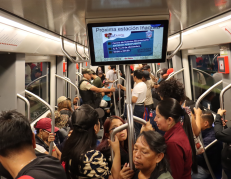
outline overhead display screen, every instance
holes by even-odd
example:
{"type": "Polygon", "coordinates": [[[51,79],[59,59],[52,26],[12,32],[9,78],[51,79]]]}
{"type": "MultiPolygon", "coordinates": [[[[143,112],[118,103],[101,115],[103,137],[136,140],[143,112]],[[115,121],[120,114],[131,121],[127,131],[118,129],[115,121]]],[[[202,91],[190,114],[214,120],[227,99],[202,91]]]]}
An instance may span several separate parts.
{"type": "Polygon", "coordinates": [[[113,64],[129,64],[154,62],[164,62],[166,57],[167,46],[168,26],[168,20],[160,20],[162,21],[136,22],[129,22],[94,24],[88,24],[88,31],[91,57],[92,65],[113,64]]]}

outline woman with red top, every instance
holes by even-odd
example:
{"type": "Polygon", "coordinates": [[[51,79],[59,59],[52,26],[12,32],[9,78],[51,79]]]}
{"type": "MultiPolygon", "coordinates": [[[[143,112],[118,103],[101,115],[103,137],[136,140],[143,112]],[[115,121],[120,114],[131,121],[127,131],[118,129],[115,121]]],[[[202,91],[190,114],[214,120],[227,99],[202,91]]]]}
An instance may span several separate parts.
{"type": "Polygon", "coordinates": [[[188,115],[178,102],[172,98],[168,98],[163,100],[157,105],[156,110],[156,114],[155,121],[159,129],[166,132],[164,136],[167,146],[167,153],[169,160],[173,178],[176,179],[191,179],[191,170],[196,173],[197,173],[196,153],[192,130],[190,120],[188,115]],[[182,116],[184,116],[184,122],[182,127],[180,121],[182,116]]]}

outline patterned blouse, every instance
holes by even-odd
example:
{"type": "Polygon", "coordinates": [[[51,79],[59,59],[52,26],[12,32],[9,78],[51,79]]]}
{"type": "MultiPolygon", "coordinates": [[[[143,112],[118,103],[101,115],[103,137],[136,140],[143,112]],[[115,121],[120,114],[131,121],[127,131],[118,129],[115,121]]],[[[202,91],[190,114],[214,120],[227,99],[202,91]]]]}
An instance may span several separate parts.
{"type": "MultiPolygon", "coordinates": [[[[91,150],[87,152],[84,157],[84,166],[82,170],[84,172],[82,173],[84,177],[95,178],[108,179],[109,175],[110,175],[110,171],[108,165],[108,164],[102,153],[96,150],[91,150]]],[[[71,165],[71,162],[70,163],[71,165]]]]}

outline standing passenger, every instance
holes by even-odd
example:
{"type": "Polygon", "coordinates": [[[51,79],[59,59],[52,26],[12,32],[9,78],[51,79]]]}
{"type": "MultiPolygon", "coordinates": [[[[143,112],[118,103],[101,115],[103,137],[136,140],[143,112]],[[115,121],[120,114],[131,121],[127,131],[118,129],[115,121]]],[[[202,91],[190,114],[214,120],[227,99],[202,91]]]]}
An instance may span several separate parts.
{"type": "Polygon", "coordinates": [[[226,126],[223,129],[222,117],[226,112],[226,110],[223,110],[219,109],[216,116],[215,123],[215,128],[214,126],[215,133],[217,140],[218,140],[225,143],[225,145],[222,151],[221,157],[222,166],[224,170],[225,173],[229,179],[231,178],[231,170],[230,172],[231,166],[231,159],[230,161],[231,155],[231,128],[226,126]]]}
{"type": "Polygon", "coordinates": [[[152,90],[153,86],[154,88],[154,84],[153,80],[150,79],[150,75],[148,71],[143,71],[143,77],[142,79],[145,84],[146,84],[147,88],[146,98],[144,102],[145,106],[145,107],[147,110],[148,111],[147,120],[149,120],[149,114],[151,110],[152,108],[153,110],[153,105],[152,90]]]}
{"type": "Polygon", "coordinates": [[[112,177],[118,179],[120,170],[121,169],[119,141],[115,136],[115,142],[112,142],[109,140],[110,145],[114,151],[115,155],[111,170],[112,176],[110,176],[110,171],[108,165],[104,156],[100,151],[95,150],[97,141],[97,134],[100,129],[99,119],[99,115],[96,110],[89,106],[84,104],[77,109],[73,114],[72,117],[73,131],[71,135],[66,142],[63,150],[62,159],[65,163],[66,171],[68,178],[77,179],[80,177],[95,178],[103,178],[107,179],[112,177]]]}
{"type": "Polygon", "coordinates": [[[83,103],[84,104],[88,104],[92,107],[94,108],[98,108],[100,104],[100,101],[96,100],[96,96],[94,92],[99,92],[97,93],[106,92],[114,92],[116,88],[112,87],[110,89],[104,88],[98,88],[93,85],[90,84],[91,76],[92,73],[90,69],[85,69],[82,71],[83,77],[83,78],[79,83],[78,88],[79,86],[79,90],[83,103]]]}
{"type": "MultiPolygon", "coordinates": [[[[134,72],[134,76],[133,76],[135,84],[134,83],[134,87],[132,91],[132,99],[131,99],[133,106],[133,112],[134,116],[136,116],[140,118],[143,118],[144,110],[144,102],[146,98],[147,88],[146,84],[142,81],[143,76],[143,72],[141,70],[137,70],[135,71],[134,72]]],[[[136,138],[139,135],[142,125],[136,122],[134,122],[134,126],[136,134],[136,138]]],[[[126,91],[126,87],[123,86],[119,84],[119,85],[122,90],[126,91]]],[[[126,105],[125,107],[125,114],[124,112],[125,117],[127,117],[126,114],[127,114],[126,105]]]]}
{"type": "Polygon", "coordinates": [[[112,87],[113,83],[117,78],[116,70],[116,66],[109,66],[108,68],[109,70],[106,74],[106,78],[109,83],[109,86],[112,87]]]}
{"type": "Polygon", "coordinates": [[[167,155],[168,155],[173,177],[175,179],[191,179],[191,169],[194,173],[198,173],[197,172],[196,151],[193,136],[193,134],[189,117],[185,110],[181,106],[176,100],[172,98],[162,100],[157,106],[156,109],[156,115],[155,120],[159,129],[166,132],[164,136],[167,146],[167,155]],[[184,116],[184,122],[182,127],[180,121],[182,116],[184,116]]]}

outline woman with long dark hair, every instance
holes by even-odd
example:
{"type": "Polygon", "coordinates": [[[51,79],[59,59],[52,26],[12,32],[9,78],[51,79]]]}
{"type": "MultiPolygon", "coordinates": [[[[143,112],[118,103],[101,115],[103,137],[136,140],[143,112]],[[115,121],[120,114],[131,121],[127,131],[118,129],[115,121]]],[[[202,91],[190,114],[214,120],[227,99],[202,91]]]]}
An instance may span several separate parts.
{"type": "MultiPolygon", "coordinates": [[[[124,124],[125,124],[124,120],[121,118],[117,116],[111,116],[105,120],[104,127],[104,133],[102,141],[97,148],[105,157],[106,158],[109,165],[109,167],[110,169],[112,164],[111,161],[111,155],[110,148],[109,144],[108,139],[110,139],[110,136],[114,129],[124,124]]],[[[120,145],[121,164],[122,167],[126,162],[129,162],[128,149],[127,131],[126,129],[122,131],[117,133],[116,135],[119,141],[120,145]]]]}
{"type": "Polygon", "coordinates": [[[81,106],[73,113],[72,118],[73,131],[71,135],[67,140],[64,147],[61,160],[65,163],[66,174],[69,179],[78,179],[79,177],[96,178],[119,178],[119,172],[121,168],[119,142],[116,136],[115,138],[115,142],[112,142],[109,140],[110,145],[114,151],[115,155],[111,171],[112,175],[110,175],[110,171],[107,163],[105,158],[101,152],[95,150],[97,141],[97,134],[100,130],[99,117],[97,111],[93,109],[90,105],[85,104],[81,106]]]}
{"type": "Polygon", "coordinates": [[[193,134],[189,117],[185,110],[181,106],[175,99],[171,98],[167,98],[159,102],[156,108],[156,114],[155,121],[159,129],[166,132],[164,136],[167,146],[167,155],[168,155],[172,173],[174,179],[191,179],[191,169],[194,173],[198,173],[197,172],[196,151],[194,141],[193,134]],[[181,123],[180,123],[182,115],[184,118],[182,127],[181,123]]]}
{"type": "Polygon", "coordinates": [[[133,153],[133,160],[135,167],[136,171],[134,172],[129,168],[127,164],[126,163],[120,173],[120,179],[141,179],[145,178],[156,179],[173,179],[170,173],[170,169],[166,154],[167,146],[165,142],[165,140],[163,136],[157,132],[153,131],[144,131],[139,135],[137,140],[134,146],[133,153]]]}

